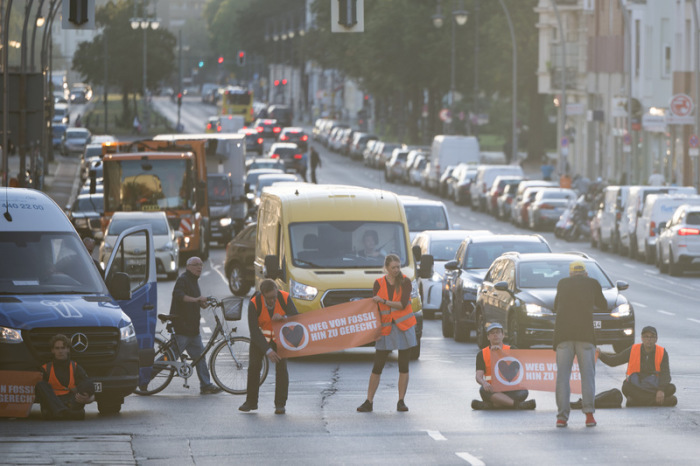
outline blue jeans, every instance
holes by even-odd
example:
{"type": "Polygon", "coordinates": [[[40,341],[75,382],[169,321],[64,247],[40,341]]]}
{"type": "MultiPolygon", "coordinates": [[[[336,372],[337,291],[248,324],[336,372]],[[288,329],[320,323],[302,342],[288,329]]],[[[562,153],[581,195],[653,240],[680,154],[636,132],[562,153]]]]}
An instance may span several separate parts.
{"type": "MultiPolygon", "coordinates": [[[[197,359],[203,352],[204,348],[200,335],[193,336],[175,335],[177,344],[180,354],[176,354],[175,357],[178,358],[182,352],[186,351],[193,360],[197,359]]],[[[210,377],[205,358],[203,358],[195,365],[200,384],[200,389],[211,385],[210,377]]]]}
{"type": "Polygon", "coordinates": [[[556,384],[556,401],[558,409],[557,419],[567,421],[570,413],[570,380],[574,357],[577,358],[581,377],[582,399],[582,413],[593,413],[595,409],[595,345],[589,342],[573,341],[565,341],[558,344],[556,350],[557,375],[556,384]]]}

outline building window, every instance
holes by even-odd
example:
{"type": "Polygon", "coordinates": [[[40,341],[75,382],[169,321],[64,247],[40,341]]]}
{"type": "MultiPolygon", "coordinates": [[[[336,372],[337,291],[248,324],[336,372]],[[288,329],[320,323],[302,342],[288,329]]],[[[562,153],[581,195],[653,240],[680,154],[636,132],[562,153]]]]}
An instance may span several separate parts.
{"type": "Polygon", "coordinates": [[[669,77],[671,74],[672,65],[671,58],[671,46],[667,44],[664,44],[662,49],[663,53],[662,62],[662,77],[669,77]]]}

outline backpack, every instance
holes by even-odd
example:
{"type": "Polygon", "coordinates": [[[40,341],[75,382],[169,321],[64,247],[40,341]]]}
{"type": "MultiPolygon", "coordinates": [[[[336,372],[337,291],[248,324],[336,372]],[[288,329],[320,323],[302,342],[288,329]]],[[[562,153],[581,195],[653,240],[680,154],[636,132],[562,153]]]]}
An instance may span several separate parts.
{"type": "MultiPolygon", "coordinates": [[[[595,397],[595,409],[610,409],[621,408],[623,399],[623,395],[619,389],[612,389],[599,393],[595,397]]],[[[573,409],[582,409],[582,399],[579,398],[576,402],[572,402],[569,406],[573,409]]]]}

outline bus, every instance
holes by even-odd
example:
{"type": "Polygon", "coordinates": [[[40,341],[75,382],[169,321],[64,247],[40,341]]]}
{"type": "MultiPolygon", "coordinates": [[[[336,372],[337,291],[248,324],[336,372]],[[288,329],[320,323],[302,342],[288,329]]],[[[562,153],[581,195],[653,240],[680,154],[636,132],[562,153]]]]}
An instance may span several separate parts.
{"type": "Polygon", "coordinates": [[[253,101],[253,92],[245,88],[234,86],[229,86],[224,89],[222,97],[220,100],[221,104],[220,115],[240,115],[244,116],[245,124],[252,124],[254,120],[253,101]]]}

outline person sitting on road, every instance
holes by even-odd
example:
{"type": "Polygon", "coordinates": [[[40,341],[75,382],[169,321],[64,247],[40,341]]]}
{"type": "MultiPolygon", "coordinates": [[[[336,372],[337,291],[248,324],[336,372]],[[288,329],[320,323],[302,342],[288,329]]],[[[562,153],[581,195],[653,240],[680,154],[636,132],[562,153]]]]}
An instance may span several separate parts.
{"type": "Polygon", "coordinates": [[[35,389],[36,396],[41,406],[41,411],[43,419],[62,419],[83,420],[85,416],[84,406],[94,401],[94,385],[80,365],[70,359],[70,341],[64,334],[56,334],[49,341],[49,346],[53,355],[53,360],[45,364],[40,368],[44,378],[36,384],[35,389]]]}
{"type": "Polygon", "coordinates": [[[489,341],[489,346],[485,347],[477,354],[476,361],[476,381],[480,386],[479,392],[482,400],[473,400],[471,405],[473,410],[481,410],[498,408],[507,409],[534,410],[536,407],[536,400],[526,400],[529,394],[528,390],[515,390],[503,392],[495,392],[493,386],[488,382],[492,379],[491,368],[491,352],[503,349],[509,349],[512,347],[503,344],[504,335],[502,324],[495,322],[487,325],[487,337],[489,341]]]}
{"type": "Polygon", "coordinates": [[[668,352],[662,347],[656,344],[658,337],[656,329],[651,326],[645,326],[641,332],[642,342],[635,344],[618,354],[611,354],[602,352],[598,349],[598,356],[601,362],[612,367],[628,363],[626,376],[621,389],[627,399],[626,406],[664,406],[671,407],[677,405],[677,399],[674,395],[676,389],[675,385],[671,383],[671,379],[668,352]]]}

